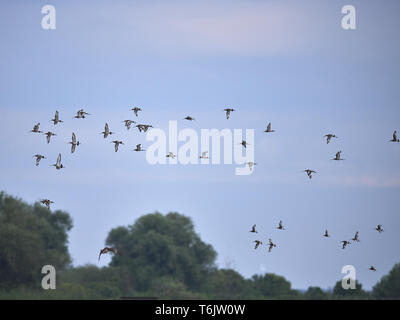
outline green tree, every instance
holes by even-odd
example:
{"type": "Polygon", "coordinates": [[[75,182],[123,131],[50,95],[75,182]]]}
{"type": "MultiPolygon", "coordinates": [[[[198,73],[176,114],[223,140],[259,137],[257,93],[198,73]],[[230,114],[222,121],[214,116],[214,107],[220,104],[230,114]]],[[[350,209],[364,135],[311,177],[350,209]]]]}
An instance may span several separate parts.
{"type": "Polygon", "coordinates": [[[207,285],[205,290],[208,295],[210,299],[250,299],[256,297],[256,293],[253,289],[251,280],[246,279],[240,274],[234,270],[230,269],[215,269],[209,276],[207,281],[207,285]]]}
{"type": "Polygon", "coordinates": [[[165,215],[155,213],[140,217],[134,224],[127,227],[119,227],[111,230],[107,238],[106,243],[119,249],[122,254],[113,257],[111,265],[117,267],[126,266],[134,277],[134,286],[141,291],[145,291],[154,286],[153,283],[162,277],[168,277],[182,283],[190,290],[198,290],[214,266],[216,254],[211,245],[205,244],[195,232],[193,224],[190,218],[176,213],[169,213],[165,215]]]}
{"type": "Polygon", "coordinates": [[[67,246],[68,232],[72,227],[72,222],[70,217],[67,213],[60,211],[52,212],[46,208],[36,203],[32,206],[27,204],[20,200],[13,197],[9,196],[2,192],[0,198],[0,290],[16,288],[21,285],[30,287],[39,286],[42,278],[41,270],[44,265],[53,265],[57,271],[63,270],[71,261],[67,246]]]}
{"type": "Polygon", "coordinates": [[[307,291],[304,294],[304,298],[307,300],[325,300],[329,298],[329,293],[328,293],[324,291],[319,287],[309,287],[307,291]]]}
{"type": "Polygon", "coordinates": [[[267,273],[263,275],[254,275],[252,278],[254,288],[258,294],[264,298],[271,299],[294,299],[300,297],[300,293],[296,291],[291,289],[291,283],[284,278],[284,277],[273,274],[267,273]]]}
{"type": "Polygon", "coordinates": [[[391,270],[388,275],[382,277],[382,278],[373,288],[372,293],[374,297],[381,299],[400,299],[400,263],[396,263],[391,270]]]}
{"type": "Polygon", "coordinates": [[[354,289],[343,289],[342,285],[342,281],[338,281],[335,285],[333,291],[333,298],[336,299],[358,299],[356,300],[363,299],[368,299],[371,295],[362,288],[362,284],[357,281],[356,282],[356,288],[354,289]]]}

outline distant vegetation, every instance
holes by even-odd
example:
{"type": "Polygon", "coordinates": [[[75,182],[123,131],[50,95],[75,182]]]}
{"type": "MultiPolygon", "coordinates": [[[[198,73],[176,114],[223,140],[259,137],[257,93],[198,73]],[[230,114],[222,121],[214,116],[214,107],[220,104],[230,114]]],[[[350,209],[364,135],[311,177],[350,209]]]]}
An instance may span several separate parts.
{"type": "Polygon", "coordinates": [[[400,299],[400,264],[395,265],[392,270],[377,283],[371,292],[364,291],[359,283],[356,290],[343,290],[339,280],[330,293],[318,287],[310,287],[305,293],[292,289],[291,283],[283,277],[273,274],[255,275],[248,280],[234,270],[217,268],[215,262],[217,254],[211,245],[204,243],[196,233],[191,218],[175,213],[164,215],[157,213],[142,216],[133,225],[111,229],[106,240],[107,245],[118,248],[122,254],[114,256],[109,266],[101,268],[91,265],[72,267],[67,245],[68,241],[68,232],[72,227],[72,221],[68,213],[61,211],[52,212],[36,202],[33,206],[0,192],[0,299],[118,299],[122,297],[148,296],[166,299],[352,299],[400,299]],[[41,267],[47,264],[55,265],[57,272],[57,290],[42,290],[41,285],[41,267]]]}

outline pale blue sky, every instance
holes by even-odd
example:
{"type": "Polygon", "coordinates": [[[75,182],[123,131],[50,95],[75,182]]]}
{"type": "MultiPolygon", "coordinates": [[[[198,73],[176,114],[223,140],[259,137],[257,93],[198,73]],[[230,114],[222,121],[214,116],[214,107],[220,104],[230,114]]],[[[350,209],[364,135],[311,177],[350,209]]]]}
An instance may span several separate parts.
{"type": "MultiPolygon", "coordinates": [[[[0,189],[31,202],[47,197],[55,201],[54,208],[68,211],[74,219],[74,227],[70,234],[70,250],[75,265],[97,262],[97,255],[111,227],[132,224],[140,216],[157,210],[163,213],[174,211],[190,216],[202,238],[216,249],[220,266],[230,265],[246,276],[266,271],[285,276],[297,289],[315,285],[328,288],[341,278],[341,267],[350,263],[357,268],[357,278],[369,289],[399,261],[399,230],[400,144],[387,143],[395,129],[400,130],[399,89],[399,21],[400,5],[399,1],[296,1],[292,0],[268,1],[75,1],[1,1],[0,6],[0,105],[2,124],[0,168],[0,189]],[[234,165],[202,166],[150,166],[143,155],[129,151],[139,142],[146,146],[145,135],[136,130],[126,131],[121,120],[134,117],[128,107],[137,105],[143,108],[139,120],[166,129],[169,120],[178,120],[178,128],[191,126],[198,131],[202,128],[255,128],[255,157],[258,164],[252,176],[234,176],[234,165]],[[352,3],[357,9],[357,31],[346,31],[341,28],[341,6],[352,3]],[[56,7],[57,30],[46,31],[41,28],[41,7],[50,3],[56,7]],[[265,246],[253,251],[253,236],[247,232],[255,222],[265,243],[270,236],[278,245],[269,255],[265,246]],[[113,153],[113,145],[99,136],[106,120],[117,136],[128,143],[117,153],[113,153]],[[50,145],[45,144],[45,137],[28,133],[36,122],[41,122],[41,129],[57,132],[50,145]],[[362,241],[342,251],[339,241],[351,238],[358,229],[362,241]],[[72,156],[67,143],[73,130],[82,144],[72,156]],[[63,156],[64,170],[58,172],[47,165],[54,163],[59,151],[63,156]],[[82,120],[71,119],[81,106],[94,115],[82,120]],[[32,155],[39,152],[49,157],[36,169],[32,155]],[[64,123],[55,127],[49,121],[57,108],[64,123]],[[231,105],[237,110],[227,122],[221,109],[231,105]],[[327,132],[335,132],[339,138],[326,145],[322,137],[327,132]],[[311,181],[300,171],[307,168],[319,171],[311,181]],[[267,137],[263,131],[270,120],[277,131],[267,137]],[[330,160],[339,149],[347,161],[335,162],[330,160]],[[197,119],[194,124],[181,121],[188,113],[197,119]],[[288,230],[280,232],[275,228],[281,219],[288,230]],[[379,222],[386,231],[380,235],[373,229],[379,222]],[[333,237],[327,240],[321,236],[327,227],[333,237]],[[366,269],[372,264],[379,270],[373,274],[366,269]]],[[[108,256],[99,265],[105,265],[110,261],[108,256]]]]}

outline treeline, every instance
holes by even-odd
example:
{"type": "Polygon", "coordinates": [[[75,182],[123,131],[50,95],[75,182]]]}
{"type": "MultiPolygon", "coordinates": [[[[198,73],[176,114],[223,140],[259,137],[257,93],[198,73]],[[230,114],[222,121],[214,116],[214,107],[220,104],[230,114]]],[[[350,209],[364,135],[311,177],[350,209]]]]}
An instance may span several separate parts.
{"type": "Polygon", "coordinates": [[[215,262],[217,254],[211,245],[204,243],[196,232],[190,218],[176,213],[161,214],[157,213],[142,216],[131,226],[114,228],[110,231],[106,240],[107,245],[118,248],[122,254],[113,256],[110,265],[102,268],[92,265],[73,267],[68,250],[68,232],[72,227],[72,221],[68,213],[61,211],[52,212],[36,202],[33,206],[0,192],[0,299],[118,299],[122,297],[155,297],[161,299],[346,299],[400,299],[400,264],[395,265],[389,274],[376,284],[371,292],[363,290],[362,285],[357,283],[357,290],[343,290],[339,280],[330,292],[317,287],[311,287],[304,293],[292,288],[291,283],[283,277],[268,273],[247,279],[233,269],[218,269],[215,262]],[[55,266],[57,273],[56,290],[45,290],[41,289],[42,267],[49,264],[55,266]]]}

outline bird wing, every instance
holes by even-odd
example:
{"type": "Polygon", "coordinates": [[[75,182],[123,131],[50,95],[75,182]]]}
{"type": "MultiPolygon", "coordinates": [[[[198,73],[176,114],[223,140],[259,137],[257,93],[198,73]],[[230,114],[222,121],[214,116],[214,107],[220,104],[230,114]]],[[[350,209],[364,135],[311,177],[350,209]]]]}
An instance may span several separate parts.
{"type": "Polygon", "coordinates": [[[61,154],[59,154],[57,158],[57,162],[56,163],[57,166],[61,165],[61,154]]]}
{"type": "Polygon", "coordinates": [[[105,125],[105,133],[107,133],[108,135],[109,131],[109,127],[107,123],[105,125]]]}
{"type": "Polygon", "coordinates": [[[76,148],[76,144],[71,144],[71,153],[75,153],[74,152],[76,148]]]}
{"type": "Polygon", "coordinates": [[[74,133],[72,133],[72,143],[75,144],[76,144],[76,137],[74,133]]]}

